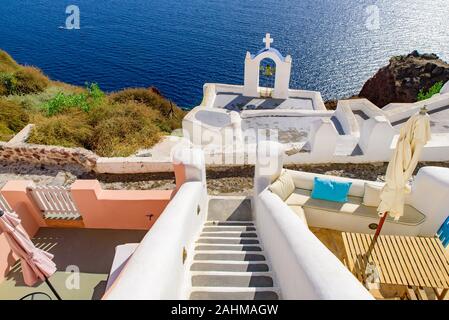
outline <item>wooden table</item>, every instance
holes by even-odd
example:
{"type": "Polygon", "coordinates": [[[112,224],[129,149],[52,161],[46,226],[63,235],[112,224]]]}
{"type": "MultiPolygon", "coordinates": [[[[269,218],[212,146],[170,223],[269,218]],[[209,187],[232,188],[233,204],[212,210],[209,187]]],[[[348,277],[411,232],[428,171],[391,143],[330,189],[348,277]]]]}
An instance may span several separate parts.
{"type": "MultiPolygon", "coordinates": [[[[443,299],[447,293],[449,288],[449,257],[438,238],[396,236],[380,235],[376,244],[372,246],[373,235],[353,233],[342,233],[343,240],[348,259],[348,266],[353,273],[363,283],[369,282],[374,279],[368,271],[372,271],[373,264],[377,272],[376,275],[380,284],[403,285],[410,289],[415,289],[422,290],[422,294],[425,295],[423,288],[432,288],[436,291],[437,299],[443,299]]],[[[413,296],[413,292],[409,290],[409,294],[413,296]]]]}

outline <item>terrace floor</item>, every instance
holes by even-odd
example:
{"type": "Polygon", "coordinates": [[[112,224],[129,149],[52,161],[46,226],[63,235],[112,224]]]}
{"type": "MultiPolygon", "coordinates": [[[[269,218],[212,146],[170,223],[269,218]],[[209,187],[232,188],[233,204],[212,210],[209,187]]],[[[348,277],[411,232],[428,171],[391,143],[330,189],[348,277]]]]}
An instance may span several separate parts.
{"type": "MultiPolygon", "coordinates": [[[[253,118],[243,119],[242,124],[242,131],[249,131],[244,135],[249,138],[252,136],[248,133],[264,134],[268,133],[268,130],[271,130],[278,135],[277,138],[270,136],[271,139],[285,144],[292,143],[301,143],[305,144],[307,142],[310,129],[310,122],[320,119],[317,117],[255,117],[253,118]]],[[[249,140],[250,143],[255,143],[255,137],[249,140]]],[[[264,137],[259,136],[258,139],[263,139],[264,137]]]]}
{"type": "MultiPolygon", "coordinates": [[[[115,247],[121,244],[140,242],[147,231],[121,230],[71,229],[49,228],[41,228],[33,239],[36,246],[53,254],[58,271],[49,279],[63,300],[93,300],[100,299],[104,294],[109,273],[115,253],[115,247]],[[79,269],[79,288],[73,287],[77,276],[71,271],[71,265],[79,269]]],[[[41,283],[33,287],[27,287],[23,282],[20,264],[16,263],[4,281],[0,285],[0,299],[17,300],[32,292],[43,292],[53,296],[45,283],[41,283]]]]}
{"type": "MultiPolygon", "coordinates": [[[[128,243],[139,243],[148,231],[120,230],[70,229],[50,228],[41,228],[33,239],[34,243],[39,247],[53,254],[58,270],[50,279],[51,282],[61,296],[63,300],[92,300],[101,299],[105,291],[108,276],[117,245],[128,243]],[[76,277],[70,270],[71,265],[79,268],[79,287],[70,289],[76,277]]],[[[28,288],[23,282],[20,264],[16,263],[5,279],[0,285],[0,300],[17,300],[32,292],[43,292],[53,297],[50,290],[44,282],[28,288]]],[[[343,243],[341,231],[310,227],[310,229],[325,246],[347,266],[347,258],[343,243]]],[[[397,299],[403,295],[404,289],[398,286],[382,286],[376,299],[397,299]]],[[[428,291],[428,296],[432,297],[434,292],[428,291]]]]}
{"type": "Polygon", "coordinates": [[[258,98],[244,97],[243,95],[236,93],[217,93],[213,106],[216,108],[221,108],[233,111],[252,110],[285,109],[314,110],[314,104],[312,99],[298,98],[279,99],[265,98],[258,98]]]}
{"type": "MultiPolygon", "coordinates": [[[[449,133],[449,105],[440,108],[429,111],[431,128],[432,133],[449,133]]],[[[392,123],[393,127],[399,132],[403,124],[410,118],[406,118],[392,123]]]]}

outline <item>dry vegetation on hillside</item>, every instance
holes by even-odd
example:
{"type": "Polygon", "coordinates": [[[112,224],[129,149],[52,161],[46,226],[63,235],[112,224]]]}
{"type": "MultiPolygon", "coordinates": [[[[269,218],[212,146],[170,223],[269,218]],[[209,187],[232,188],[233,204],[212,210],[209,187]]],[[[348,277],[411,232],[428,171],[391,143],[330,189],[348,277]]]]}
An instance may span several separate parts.
{"type": "Polygon", "coordinates": [[[94,83],[89,83],[83,88],[49,80],[38,68],[18,65],[6,52],[0,50],[0,141],[7,141],[27,124],[32,122],[36,125],[32,132],[28,142],[32,143],[70,147],[83,147],[93,151],[102,156],[128,156],[140,149],[152,147],[163,136],[180,127],[185,112],[165,98],[154,88],[131,88],[107,95],[94,83]]]}

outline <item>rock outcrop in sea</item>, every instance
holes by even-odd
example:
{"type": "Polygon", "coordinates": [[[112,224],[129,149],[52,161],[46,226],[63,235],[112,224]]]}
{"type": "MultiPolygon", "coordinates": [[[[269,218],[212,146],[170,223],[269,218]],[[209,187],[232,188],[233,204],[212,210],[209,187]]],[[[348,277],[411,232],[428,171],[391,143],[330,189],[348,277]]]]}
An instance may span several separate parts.
{"type": "Polygon", "coordinates": [[[436,83],[440,81],[446,83],[449,79],[449,64],[440,59],[436,54],[421,54],[414,50],[412,53],[404,56],[398,56],[391,58],[388,66],[382,68],[370,79],[365,83],[358,97],[366,98],[381,108],[388,104],[393,102],[404,103],[409,103],[416,102],[419,91],[423,89],[427,91],[436,83]]]}

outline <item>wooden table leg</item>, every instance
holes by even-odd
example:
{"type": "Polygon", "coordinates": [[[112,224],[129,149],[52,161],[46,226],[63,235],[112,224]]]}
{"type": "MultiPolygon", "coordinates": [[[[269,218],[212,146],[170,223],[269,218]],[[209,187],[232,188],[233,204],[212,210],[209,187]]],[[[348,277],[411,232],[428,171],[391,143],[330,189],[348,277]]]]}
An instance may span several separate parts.
{"type": "Polygon", "coordinates": [[[415,293],[414,288],[414,287],[409,286],[406,288],[407,294],[410,300],[418,300],[418,298],[415,293]]]}
{"type": "Polygon", "coordinates": [[[443,300],[445,299],[447,294],[449,291],[449,289],[434,289],[434,291],[438,300],[443,300]]]}
{"type": "Polygon", "coordinates": [[[429,300],[429,299],[426,293],[424,288],[417,288],[417,294],[419,299],[422,300],[429,300]]]}

